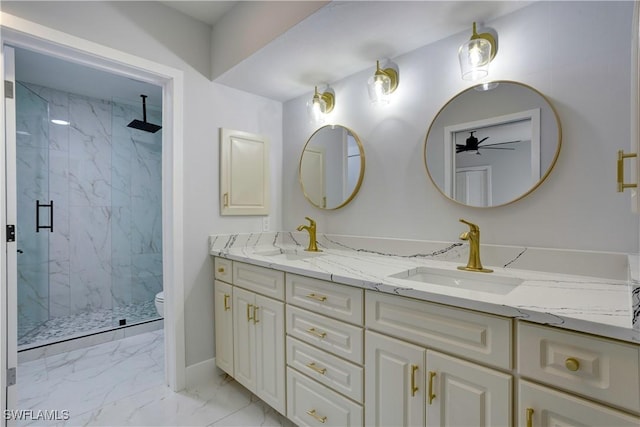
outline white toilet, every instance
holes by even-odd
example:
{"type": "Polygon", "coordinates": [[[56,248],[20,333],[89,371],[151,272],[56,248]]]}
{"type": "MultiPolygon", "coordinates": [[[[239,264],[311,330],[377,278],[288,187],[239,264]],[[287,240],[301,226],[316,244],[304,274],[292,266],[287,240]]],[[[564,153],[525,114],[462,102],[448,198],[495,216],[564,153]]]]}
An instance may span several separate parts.
{"type": "Polygon", "coordinates": [[[164,305],[164,295],[163,291],[162,291],[155,295],[155,304],[158,314],[162,317],[164,317],[163,307],[164,305]]]}

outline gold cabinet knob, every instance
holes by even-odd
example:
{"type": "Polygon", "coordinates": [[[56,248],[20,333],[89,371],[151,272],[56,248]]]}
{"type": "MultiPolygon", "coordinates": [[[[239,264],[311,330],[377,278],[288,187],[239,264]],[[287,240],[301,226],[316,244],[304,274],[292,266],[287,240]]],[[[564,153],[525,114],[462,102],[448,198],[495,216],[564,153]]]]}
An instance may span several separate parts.
{"type": "Polygon", "coordinates": [[[217,271],[220,273],[224,273],[225,271],[224,267],[219,267],[217,271]]]}
{"type": "Polygon", "coordinates": [[[580,367],[580,364],[578,360],[574,358],[570,357],[565,360],[565,367],[569,370],[573,372],[578,371],[580,367]]]}

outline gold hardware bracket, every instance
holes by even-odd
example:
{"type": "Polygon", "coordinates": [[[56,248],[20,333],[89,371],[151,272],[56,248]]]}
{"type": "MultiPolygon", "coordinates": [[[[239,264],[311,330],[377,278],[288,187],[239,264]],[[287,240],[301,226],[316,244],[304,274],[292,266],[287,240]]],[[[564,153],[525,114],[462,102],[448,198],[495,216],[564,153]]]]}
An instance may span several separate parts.
{"type": "Polygon", "coordinates": [[[253,323],[255,324],[259,323],[259,320],[257,315],[258,313],[259,308],[258,306],[254,306],[253,309],[253,323]]]}
{"type": "Polygon", "coordinates": [[[570,357],[565,360],[565,367],[570,371],[575,372],[579,370],[580,369],[580,365],[579,360],[575,359],[577,358],[570,357]]]}
{"type": "Polygon", "coordinates": [[[428,390],[428,401],[429,405],[431,405],[434,398],[435,400],[436,396],[434,392],[433,391],[433,381],[437,373],[433,371],[429,371],[428,390]]]}
{"type": "Polygon", "coordinates": [[[316,364],[315,362],[311,362],[306,365],[306,366],[311,369],[320,374],[325,375],[326,373],[326,368],[319,368],[316,364]]]}
{"type": "Polygon", "coordinates": [[[314,408],[306,412],[307,414],[323,424],[326,423],[327,417],[325,416],[319,416],[314,408]]]}
{"type": "Polygon", "coordinates": [[[230,305],[229,304],[230,295],[226,294],[224,294],[224,310],[227,311],[231,309],[230,305]]]}
{"type": "Polygon", "coordinates": [[[623,150],[618,150],[617,155],[617,192],[622,192],[628,188],[637,188],[637,183],[624,183],[624,159],[629,158],[633,158],[637,157],[637,153],[627,153],[625,154],[623,150]]]}
{"type": "Polygon", "coordinates": [[[419,368],[417,365],[411,365],[411,396],[415,396],[416,393],[419,389],[416,383],[415,375],[419,368]]]}
{"type": "Polygon", "coordinates": [[[312,335],[323,339],[324,338],[327,336],[326,332],[322,332],[318,331],[314,328],[310,328],[306,330],[308,331],[307,332],[312,335]]]}
{"type": "Polygon", "coordinates": [[[527,408],[526,411],[526,427],[532,427],[533,425],[533,419],[534,409],[532,408],[527,408]]]}
{"type": "Polygon", "coordinates": [[[477,27],[476,22],[473,22],[473,33],[469,40],[479,39],[479,38],[487,40],[491,46],[491,50],[490,61],[493,60],[497,53],[498,47],[495,39],[492,34],[486,32],[477,34],[477,27]]]}
{"type": "Polygon", "coordinates": [[[323,302],[327,300],[327,297],[322,295],[318,295],[314,293],[312,293],[307,295],[307,298],[313,299],[318,301],[323,302]]]}

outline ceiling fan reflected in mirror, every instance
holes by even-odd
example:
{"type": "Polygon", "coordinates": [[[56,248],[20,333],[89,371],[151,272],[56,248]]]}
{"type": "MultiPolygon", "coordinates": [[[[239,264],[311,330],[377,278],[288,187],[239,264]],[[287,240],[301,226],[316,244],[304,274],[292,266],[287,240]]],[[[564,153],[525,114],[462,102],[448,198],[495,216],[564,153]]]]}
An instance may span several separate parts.
{"type": "Polygon", "coordinates": [[[456,144],[456,153],[471,151],[475,151],[477,155],[481,155],[479,150],[484,149],[512,150],[515,148],[507,147],[495,147],[499,145],[511,144],[521,142],[521,140],[517,140],[490,144],[480,145],[489,138],[489,136],[485,137],[480,140],[473,134],[477,131],[470,131],[470,136],[466,139],[465,144],[456,144]]]}

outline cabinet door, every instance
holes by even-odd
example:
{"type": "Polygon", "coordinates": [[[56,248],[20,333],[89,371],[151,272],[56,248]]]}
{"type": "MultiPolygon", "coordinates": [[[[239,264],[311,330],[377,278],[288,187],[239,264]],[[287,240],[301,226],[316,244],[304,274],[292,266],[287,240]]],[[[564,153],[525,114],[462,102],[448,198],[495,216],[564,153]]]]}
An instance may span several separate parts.
{"type": "Polygon", "coordinates": [[[232,297],[232,286],[226,283],[215,280],[214,285],[215,317],[215,325],[216,365],[221,369],[230,375],[234,375],[233,352],[233,332],[232,297]]]}
{"type": "Polygon", "coordinates": [[[553,427],[557,426],[570,427],[601,427],[605,426],[628,427],[640,425],[640,417],[634,417],[602,405],[597,404],[577,397],[525,381],[519,381],[519,388],[517,425],[523,427],[553,427]]]}
{"type": "Polygon", "coordinates": [[[233,347],[234,363],[234,378],[251,391],[255,390],[256,379],[255,336],[255,328],[253,324],[253,320],[255,301],[255,295],[251,292],[235,287],[233,294],[233,319],[234,343],[233,347]]]}
{"type": "Polygon", "coordinates": [[[270,194],[269,189],[269,140],[265,137],[246,132],[220,128],[220,179],[221,215],[268,215],[270,194]]]}
{"type": "Polygon", "coordinates": [[[420,347],[370,331],[365,331],[365,426],[424,426],[425,422],[425,356],[426,350],[420,347]]]}
{"type": "Polygon", "coordinates": [[[442,426],[490,426],[494,427],[511,425],[512,415],[511,409],[512,405],[511,393],[512,385],[512,376],[468,362],[432,351],[427,351],[427,394],[426,398],[427,406],[427,426],[431,427],[442,426]]]}
{"type": "Polygon", "coordinates": [[[284,415],[286,411],[285,366],[284,319],[284,303],[256,294],[255,301],[254,323],[256,331],[256,349],[255,354],[257,367],[256,372],[256,394],[269,405],[284,415]]]}

